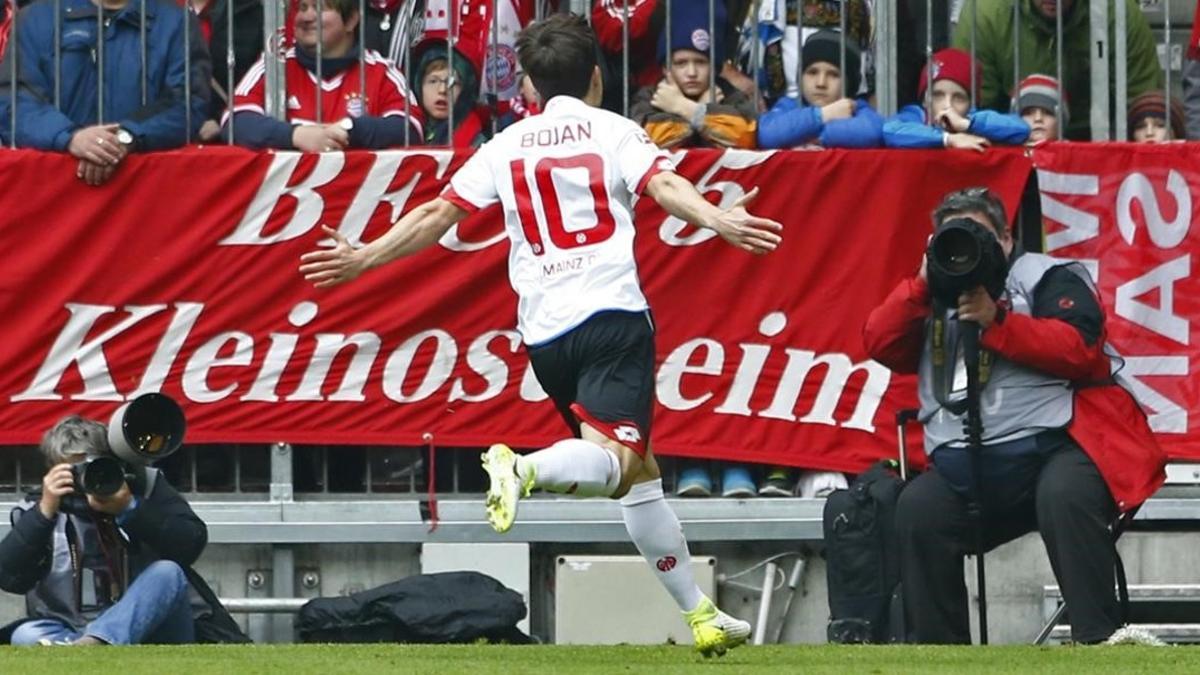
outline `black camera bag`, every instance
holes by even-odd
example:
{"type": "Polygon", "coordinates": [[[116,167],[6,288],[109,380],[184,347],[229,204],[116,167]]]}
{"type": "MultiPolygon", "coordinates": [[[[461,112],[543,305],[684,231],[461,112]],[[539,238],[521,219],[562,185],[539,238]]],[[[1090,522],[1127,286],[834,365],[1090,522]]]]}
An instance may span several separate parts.
{"type": "Polygon", "coordinates": [[[855,479],[848,489],[837,490],[830,494],[824,507],[823,522],[830,622],[828,626],[828,641],[835,643],[869,643],[902,642],[904,638],[898,552],[895,529],[896,504],[905,483],[898,475],[896,461],[886,460],[876,463],[855,479]]]}

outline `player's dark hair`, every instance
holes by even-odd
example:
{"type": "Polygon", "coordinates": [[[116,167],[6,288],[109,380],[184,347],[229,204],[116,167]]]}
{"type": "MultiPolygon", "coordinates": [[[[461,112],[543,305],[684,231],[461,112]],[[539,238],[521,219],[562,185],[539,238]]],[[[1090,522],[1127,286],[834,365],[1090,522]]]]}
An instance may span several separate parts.
{"type": "Polygon", "coordinates": [[[520,64],[543,100],[547,102],[555,96],[564,95],[583,98],[589,90],[592,74],[597,64],[597,43],[594,33],[582,17],[570,14],[554,14],[543,20],[533,23],[521,31],[516,43],[520,64]]]}

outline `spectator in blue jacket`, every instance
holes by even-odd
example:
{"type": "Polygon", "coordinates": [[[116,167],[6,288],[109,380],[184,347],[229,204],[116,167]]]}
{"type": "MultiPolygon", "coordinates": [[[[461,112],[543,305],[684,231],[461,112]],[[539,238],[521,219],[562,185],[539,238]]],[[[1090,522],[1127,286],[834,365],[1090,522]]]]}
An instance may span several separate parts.
{"type": "Polygon", "coordinates": [[[857,46],[847,42],[845,52],[845,77],[841,69],[842,35],[835,30],[823,29],[812,34],[805,42],[801,52],[804,69],[801,79],[801,100],[783,96],[770,111],[759,117],[758,144],[760,148],[788,148],[806,144],[814,144],[826,147],[865,148],[882,146],[883,120],[865,99],[853,99],[860,86],[861,58],[857,46]]]}
{"type": "Polygon", "coordinates": [[[906,105],[883,125],[883,136],[886,146],[900,148],[956,148],[982,152],[991,144],[1019,145],[1024,143],[1030,134],[1030,127],[1020,116],[987,110],[971,110],[970,100],[971,72],[975,70],[976,100],[983,75],[981,65],[973,62],[969,54],[956,48],[947,48],[934,53],[931,60],[933,75],[929,76],[929,63],[922,71],[919,82],[919,96],[928,104],[928,109],[916,104],[906,105]],[[930,90],[926,97],[927,86],[930,90]]]}
{"type": "Polygon", "coordinates": [[[0,66],[0,136],[7,145],[15,136],[16,146],[69,153],[78,159],[77,177],[94,186],[108,181],[129,152],[160,150],[184,146],[190,133],[186,127],[184,30],[190,30],[191,98],[191,135],[195,137],[207,116],[210,95],[211,60],[195,19],[187,20],[184,10],[169,0],[146,0],[143,18],[140,3],[129,0],[100,0],[99,6],[87,0],[43,1],[32,3],[16,17],[16,43],[10,42],[0,66]],[[60,52],[61,60],[57,91],[62,98],[56,101],[55,6],[61,6],[60,52]],[[15,51],[18,63],[15,130],[11,127],[11,60],[15,51]],[[97,12],[107,16],[102,50],[97,49],[97,12]],[[99,80],[104,83],[103,110],[98,109],[99,80]],[[144,24],[146,72],[142,73],[142,32],[144,24]],[[103,73],[98,74],[100,50],[103,56],[103,73]]]}

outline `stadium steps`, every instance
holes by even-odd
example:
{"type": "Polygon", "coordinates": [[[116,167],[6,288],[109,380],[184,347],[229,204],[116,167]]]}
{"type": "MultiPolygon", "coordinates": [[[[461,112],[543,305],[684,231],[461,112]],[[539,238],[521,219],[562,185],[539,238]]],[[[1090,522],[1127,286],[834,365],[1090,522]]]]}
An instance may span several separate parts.
{"type": "MultiPolygon", "coordinates": [[[[1155,637],[1169,644],[1191,644],[1200,643],[1200,624],[1149,624],[1138,623],[1132,624],[1148,632],[1155,637]]],[[[1071,635],[1071,627],[1067,624],[1060,624],[1053,628],[1049,638],[1050,643],[1065,643],[1070,641],[1071,635]]]]}
{"type": "MultiPolygon", "coordinates": [[[[1130,623],[1143,629],[1167,643],[1200,643],[1200,584],[1145,584],[1129,586],[1130,610],[1130,623]]],[[[1056,585],[1048,585],[1043,588],[1043,603],[1044,616],[1048,619],[1062,601],[1061,589],[1056,585]]],[[[1070,625],[1065,623],[1054,627],[1050,635],[1050,641],[1058,643],[1070,641],[1070,625]]]]}

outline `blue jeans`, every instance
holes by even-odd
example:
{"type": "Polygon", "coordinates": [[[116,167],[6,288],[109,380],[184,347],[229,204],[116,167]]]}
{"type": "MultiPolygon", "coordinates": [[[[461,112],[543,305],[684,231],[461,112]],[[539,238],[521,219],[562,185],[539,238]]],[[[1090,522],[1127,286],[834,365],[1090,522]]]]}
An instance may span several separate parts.
{"type": "Polygon", "coordinates": [[[160,560],[151,564],[137,576],[122,598],[79,632],[59,619],[36,619],[20,624],[12,634],[11,643],[15,645],[37,645],[41,639],[56,642],[72,641],[86,635],[110,644],[174,643],[178,644],[194,642],[194,623],[186,576],[180,566],[173,562],[160,560]]]}

